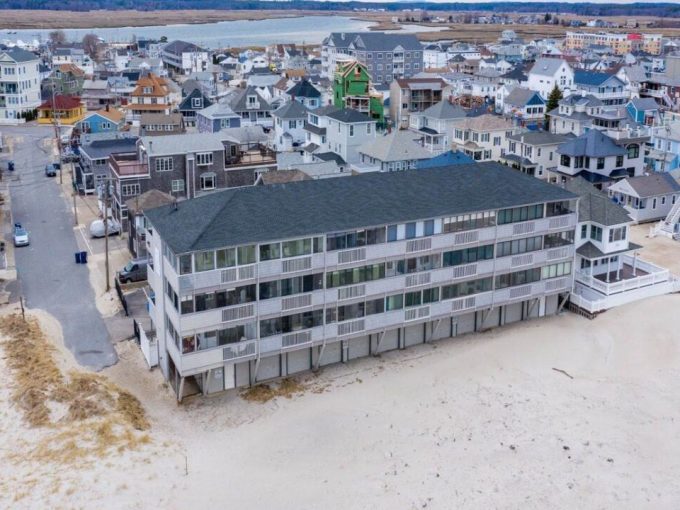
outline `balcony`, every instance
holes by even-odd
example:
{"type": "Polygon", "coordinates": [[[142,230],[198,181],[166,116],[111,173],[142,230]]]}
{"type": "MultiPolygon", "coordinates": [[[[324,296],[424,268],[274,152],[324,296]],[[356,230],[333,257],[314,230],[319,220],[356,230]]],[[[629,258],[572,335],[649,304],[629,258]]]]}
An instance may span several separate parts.
{"type": "Polygon", "coordinates": [[[113,172],[119,177],[150,177],[148,165],[149,164],[138,161],[136,153],[114,153],[110,155],[110,166],[113,172]]]}
{"type": "Polygon", "coordinates": [[[245,150],[241,150],[236,156],[225,156],[225,163],[227,171],[232,168],[254,166],[260,165],[264,166],[271,165],[276,163],[276,152],[264,146],[253,147],[245,150]]]}

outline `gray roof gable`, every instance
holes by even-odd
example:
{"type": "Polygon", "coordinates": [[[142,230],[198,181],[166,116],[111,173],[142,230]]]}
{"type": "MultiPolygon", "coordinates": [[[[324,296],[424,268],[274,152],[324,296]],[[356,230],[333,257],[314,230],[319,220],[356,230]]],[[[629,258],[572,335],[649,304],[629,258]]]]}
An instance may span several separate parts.
{"type": "Polygon", "coordinates": [[[309,110],[302,104],[296,100],[292,100],[282,106],[273,112],[272,111],[272,116],[282,119],[306,119],[309,110]]]}
{"type": "Polygon", "coordinates": [[[574,193],[580,196],[578,218],[580,223],[589,221],[597,223],[604,226],[610,226],[623,224],[633,222],[625,209],[621,206],[615,203],[606,195],[598,190],[590,183],[581,177],[577,177],[565,183],[565,189],[574,193]]]}
{"type": "Polygon", "coordinates": [[[591,129],[586,133],[572,140],[565,142],[558,147],[556,151],[557,153],[573,157],[577,156],[600,157],[617,156],[626,154],[626,150],[622,147],[618,145],[609,137],[597,129],[591,129]]]}
{"type": "Polygon", "coordinates": [[[520,173],[497,163],[481,163],[387,173],[377,172],[341,179],[324,179],[266,186],[229,189],[179,203],[177,208],[166,206],[145,212],[155,229],[176,254],[246,244],[316,235],[331,232],[481,211],[575,198],[573,194],[561,188],[520,173]]]}
{"type": "Polygon", "coordinates": [[[11,59],[18,63],[24,62],[35,61],[39,60],[39,57],[35,54],[29,51],[16,47],[0,52],[0,55],[5,54],[11,59]]]}

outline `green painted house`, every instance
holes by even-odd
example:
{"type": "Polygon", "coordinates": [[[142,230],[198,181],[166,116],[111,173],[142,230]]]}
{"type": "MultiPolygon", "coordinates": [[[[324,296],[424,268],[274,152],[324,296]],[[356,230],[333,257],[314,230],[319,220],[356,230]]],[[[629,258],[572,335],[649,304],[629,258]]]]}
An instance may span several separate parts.
{"type": "Polygon", "coordinates": [[[333,90],[333,104],[339,108],[349,108],[358,111],[367,115],[377,122],[379,128],[385,127],[384,108],[382,95],[373,92],[369,73],[364,65],[355,61],[351,61],[344,64],[338,64],[334,77],[333,90]]]}

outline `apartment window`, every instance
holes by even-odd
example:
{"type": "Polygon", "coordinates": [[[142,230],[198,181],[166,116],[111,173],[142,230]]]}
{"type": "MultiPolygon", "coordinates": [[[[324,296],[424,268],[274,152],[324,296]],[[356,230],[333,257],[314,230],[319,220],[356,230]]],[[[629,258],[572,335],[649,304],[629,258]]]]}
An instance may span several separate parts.
{"type": "Polygon", "coordinates": [[[572,270],[571,262],[561,262],[563,263],[554,264],[541,268],[541,279],[547,279],[554,278],[571,274],[571,268],[572,270]]]}
{"type": "MultiPolygon", "coordinates": [[[[336,233],[327,235],[326,242],[327,251],[331,251],[359,247],[369,245],[384,243],[386,239],[385,231],[385,227],[380,227],[376,228],[355,231],[336,233]]],[[[396,241],[396,225],[395,227],[395,239],[396,241]]]]}
{"type": "Polygon", "coordinates": [[[492,290],[492,278],[482,278],[484,279],[473,280],[456,284],[446,285],[441,288],[441,299],[442,301],[488,291],[492,290]]]}
{"type": "Polygon", "coordinates": [[[609,242],[621,241],[626,239],[626,227],[612,228],[609,229],[609,242]]]}
{"type": "Polygon", "coordinates": [[[416,224],[417,223],[413,222],[411,223],[407,223],[405,226],[405,238],[408,239],[412,239],[416,237],[416,224]]]}
{"type": "Polygon", "coordinates": [[[216,250],[216,268],[221,269],[221,268],[232,267],[236,265],[236,248],[228,248],[216,250]]]}
{"type": "Polygon", "coordinates": [[[179,271],[181,275],[186,274],[190,274],[192,271],[192,256],[193,255],[189,254],[179,256],[179,271]]]}
{"type": "Polygon", "coordinates": [[[172,171],[174,168],[174,161],[172,157],[164,157],[160,158],[155,158],[155,168],[157,172],[168,171],[172,171]]]}
{"type": "Polygon", "coordinates": [[[244,246],[238,247],[237,251],[238,259],[238,264],[241,265],[252,264],[256,262],[256,254],[255,245],[244,246]]]}
{"type": "Polygon", "coordinates": [[[442,262],[443,267],[456,266],[464,264],[473,263],[479,260],[488,260],[494,258],[494,244],[470,248],[445,252],[444,251],[442,262]]]}
{"type": "Polygon", "coordinates": [[[389,225],[387,228],[387,241],[390,242],[397,241],[398,228],[397,225],[389,225]]]}
{"type": "Polygon", "coordinates": [[[265,261],[277,259],[281,258],[280,243],[272,243],[260,245],[260,261],[265,261]]]}
{"type": "Polygon", "coordinates": [[[282,242],[282,254],[283,258],[295,257],[298,256],[307,255],[312,253],[312,238],[306,238],[290,241],[286,241],[282,242]]]}
{"type": "Polygon", "coordinates": [[[215,182],[216,174],[212,172],[204,174],[200,175],[200,185],[202,190],[215,190],[215,182]]]}
{"type": "Polygon", "coordinates": [[[194,270],[197,272],[207,271],[215,269],[215,251],[205,251],[203,252],[198,252],[194,254],[194,270]]]}
{"type": "Polygon", "coordinates": [[[594,225],[592,225],[590,229],[590,238],[597,241],[602,241],[602,228],[594,225]]]}
{"type": "Polygon", "coordinates": [[[425,236],[429,236],[434,235],[434,220],[428,220],[424,222],[424,234],[425,236]]]}
{"type": "Polygon", "coordinates": [[[640,149],[639,145],[635,144],[631,144],[627,149],[627,154],[629,159],[634,159],[639,157],[639,149],[640,149]]]}
{"type": "Polygon", "coordinates": [[[563,246],[570,245],[574,243],[574,231],[563,231],[561,232],[552,233],[544,235],[543,248],[548,249],[563,246]]]}
{"type": "Polygon", "coordinates": [[[207,166],[212,164],[213,162],[213,153],[211,152],[208,152],[204,153],[197,153],[196,156],[196,162],[197,166],[207,166]]]}
{"type": "Polygon", "coordinates": [[[362,283],[366,281],[370,281],[385,278],[385,263],[376,264],[329,272],[326,273],[326,288],[332,288],[347,285],[362,283]]]}
{"type": "Polygon", "coordinates": [[[473,213],[444,218],[442,224],[442,232],[445,233],[457,232],[492,226],[496,225],[496,214],[493,210],[487,212],[473,213]]]}
{"type": "Polygon", "coordinates": [[[541,268],[528,269],[530,270],[519,271],[502,275],[496,276],[495,288],[500,289],[527,284],[540,280],[541,276],[541,268]]]}
{"type": "Polygon", "coordinates": [[[541,204],[531,206],[527,206],[501,210],[498,213],[498,225],[531,220],[543,217],[543,205],[541,204]]]}
{"type": "Polygon", "coordinates": [[[588,226],[585,224],[581,226],[581,239],[586,239],[587,237],[588,230],[588,226]]]}
{"type": "Polygon", "coordinates": [[[172,180],[171,183],[171,191],[174,193],[181,193],[185,191],[185,184],[183,179],[179,179],[177,180],[172,180]]]}
{"type": "Polygon", "coordinates": [[[401,309],[403,308],[403,294],[398,294],[394,295],[385,297],[385,311],[389,311],[401,309]]]}
{"type": "Polygon", "coordinates": [[[140,194],[140,184],[124,184],[121,186],[122,194],[123,197],[135,196],[140,194]]]}
{"type": "Polygon", "coordinates": [[[294,277],[281,280],[260,283],[259,287],[260,293],[259,298],[262,300],[288,296],[323,289],[323,273],[306,275],[294,277]]]}

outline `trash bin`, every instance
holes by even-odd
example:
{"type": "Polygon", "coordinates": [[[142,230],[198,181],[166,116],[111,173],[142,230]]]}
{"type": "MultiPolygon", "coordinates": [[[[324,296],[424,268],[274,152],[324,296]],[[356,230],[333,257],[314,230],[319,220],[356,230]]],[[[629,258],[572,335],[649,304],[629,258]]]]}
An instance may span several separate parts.
{"type": "Polygon", "coordinates": [[[82,263],[81,262],[81,252],[76,252],[75,255],[75,262],[78,264],[82,263]]]}
{"type": "Polygon", "coordinates": [[[80,254],[80,259],[82,264],[86,264],[87,262],[87,252],[85,251],[81,251],[80,254]]]}

